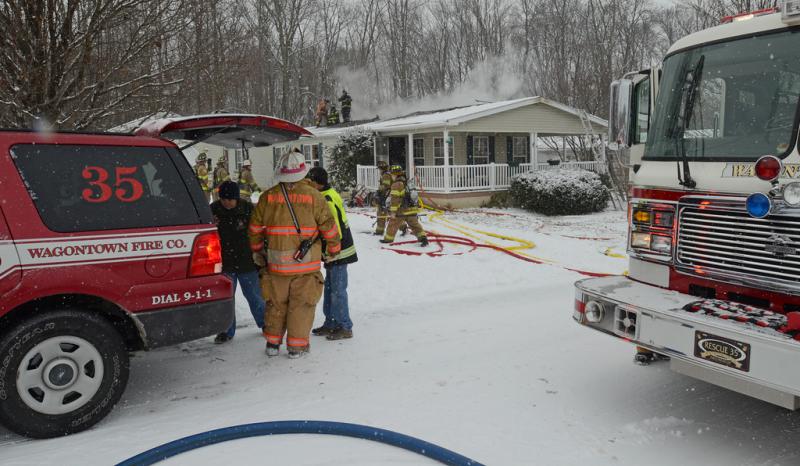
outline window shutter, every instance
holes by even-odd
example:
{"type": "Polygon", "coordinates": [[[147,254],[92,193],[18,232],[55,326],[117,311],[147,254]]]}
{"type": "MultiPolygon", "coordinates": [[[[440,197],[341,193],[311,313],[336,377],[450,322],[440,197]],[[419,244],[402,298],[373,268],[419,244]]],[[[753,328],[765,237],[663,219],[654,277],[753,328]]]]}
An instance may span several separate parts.
{"type": "Polygon", "coordinates": [[[527,159],[529,163],[536,163],[539,161],[536,161],[532,160],[531,141],[531,140],[530,136],[526,136],[526,151],[527,159]]]}
{"type": "Polygon", "coordinates": [[[323,146],[322,142],[317,144],[318,151],[319,163],[320,167],[324,168],[325,164],[324,161],[324,155],[323,146]]]}
{"type": "Polygon", "coordinates": [[[516,166],[515,161],[513,157],[513,136],[506,136],[506,155],[507,163],[511,166],[516,166]]]}
{"type": "Polygon", "coordinates": [[[495,161],[495,136],[489,136],[488,140],[489,146],[489,163],[494,163],[495,161]]]}
{"type": "Polygon", "coordinates": [[[473,165],[473,138],[470,134],[470,136],[467,136],[466,146],[467,164],[469,165],[473,165]]]}

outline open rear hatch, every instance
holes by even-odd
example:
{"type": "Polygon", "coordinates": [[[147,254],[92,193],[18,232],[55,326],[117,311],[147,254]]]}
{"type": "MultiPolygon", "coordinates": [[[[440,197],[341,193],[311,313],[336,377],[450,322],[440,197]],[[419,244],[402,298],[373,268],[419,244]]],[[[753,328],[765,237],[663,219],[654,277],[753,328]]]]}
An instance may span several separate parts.
{"type": "Polygon", "coordinates": [[[167,138],[173,140],[193,141],[184,148],[199,142],[237,149],[259,147],[264,147],[274,144],[297,139],[304,135],[313,135],[303,127],[281,119],[261,115],[239,114],[212,114],[173,118],[165,118],[147,122],[134,131],[135,135],[167,138]]]}

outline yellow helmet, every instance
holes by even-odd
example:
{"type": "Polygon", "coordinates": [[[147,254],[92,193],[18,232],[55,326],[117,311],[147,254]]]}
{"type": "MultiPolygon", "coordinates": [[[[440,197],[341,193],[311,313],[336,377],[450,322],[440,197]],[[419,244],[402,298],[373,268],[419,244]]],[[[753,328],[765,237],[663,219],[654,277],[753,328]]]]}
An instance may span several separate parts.
{"type": "Polygon", "coordinates": [[[404,168],[399,165],[392,165],[390,170],[392,174],[396,174],[394,175],[400,174],[404,174],[404,168]]]}

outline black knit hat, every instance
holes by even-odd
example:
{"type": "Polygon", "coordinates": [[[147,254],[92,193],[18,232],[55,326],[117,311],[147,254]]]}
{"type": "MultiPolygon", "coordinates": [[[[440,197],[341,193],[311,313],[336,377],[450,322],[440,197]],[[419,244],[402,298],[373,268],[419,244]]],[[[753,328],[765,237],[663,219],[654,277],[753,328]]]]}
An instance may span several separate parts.
{"type": "Polygon", "coordinates": [[[328,173],[324,168],[320,167],[312,167],[309,171],[306,177],[318,184],[324,186],[328,185],[328,173]]]}
{"type": "Polygon", "coordinates": [[[240,195],[240,192],[238,184],[234,182],[229,180],[222,183],[219,187],[219,199],[239,199],[240,195]]]}

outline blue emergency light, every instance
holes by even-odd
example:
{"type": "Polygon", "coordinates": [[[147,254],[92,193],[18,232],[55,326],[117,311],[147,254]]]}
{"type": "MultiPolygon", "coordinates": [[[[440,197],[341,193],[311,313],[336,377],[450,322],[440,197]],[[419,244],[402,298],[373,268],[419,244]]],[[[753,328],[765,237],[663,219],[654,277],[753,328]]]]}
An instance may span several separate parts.
{"type": "Polygon", "coordinates": [[[746,201],[746,210],[752,217],[759,218],[765,218],[770,212],[772,205],[770,198],[765,194],[758,192],[749,195],[746,201]]]}

